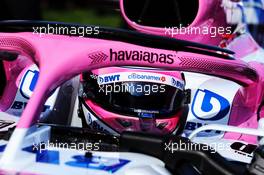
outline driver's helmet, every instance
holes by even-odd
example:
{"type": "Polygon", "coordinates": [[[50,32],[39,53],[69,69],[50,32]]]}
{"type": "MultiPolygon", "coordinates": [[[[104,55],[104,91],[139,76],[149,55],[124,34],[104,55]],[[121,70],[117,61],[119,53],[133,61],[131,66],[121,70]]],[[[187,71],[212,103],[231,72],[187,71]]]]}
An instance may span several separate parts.
{"type": "Polygon", "coordinates": [[[119,134],[125,131],[144,132],[158,134],[162,134],[162,135],[181,132],[185,124],[188,108],[186,104],[188,100],[187,96],[188,92],[185,88],[185,83],[183,75],[179,72],[175,71],[167,71],[147,68],[123,67],[112,67],[110,68],[103,68],[84,73],[81,76],[81,82],[82,88],[80,88],[79,97],[79,109],[78,113],[84,127],[89,127],[95,130],[113,134],[119,134]]]}

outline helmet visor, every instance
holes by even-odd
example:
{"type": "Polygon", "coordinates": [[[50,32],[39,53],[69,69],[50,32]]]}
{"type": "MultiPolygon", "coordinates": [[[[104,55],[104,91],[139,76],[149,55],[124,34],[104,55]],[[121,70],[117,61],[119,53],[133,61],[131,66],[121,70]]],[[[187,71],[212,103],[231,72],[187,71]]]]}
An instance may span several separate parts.
{"type": "Polygon", "coordinates": [[[184,103],[184,98],[183,85],[181,81],[178,82],[178,87],[166,84],[160,83],[140,81],[122,81],[109,83],[105,84],[101,84],[95,79],[91,78],[91,76],[85,76],[89,78],[84,82],[83,82],[85,94],[88,94],[87,99],[94,101],[96,104],[109,111],[123,115],[131,116],[136,117],[147,117],[164,118],[169,117],[177,113],[184,103]]]}

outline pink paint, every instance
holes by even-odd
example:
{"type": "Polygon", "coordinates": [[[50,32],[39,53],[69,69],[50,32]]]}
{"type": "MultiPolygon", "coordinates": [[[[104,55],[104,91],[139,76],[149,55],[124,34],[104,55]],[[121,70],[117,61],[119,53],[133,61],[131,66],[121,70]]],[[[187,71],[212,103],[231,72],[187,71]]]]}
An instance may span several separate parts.
{"type": "MultiPolygon", "coordinates": [[[[240,60],[229,60],[221,59],[216,57],[186,52],[152,48],[140,46],[123,42],[88,38],[79,38],[66,36],[52,35],[45,35],[40,37],[31,33],[0,33],[0,49],[15,51],[27,56],[37,63],[40,69],[40,76],[34,92],[18,124],[17,128],[28,128],[36,122],[40,115],[41,108],[52,91],[67,80],[83,72],[105,67],[124,66],[139,66],[152,67],[183,71],[197,72],[216,76],[235,81],[244,86],[240,90],[241,94],[237,94],[236,101],[244,100],[243,105],[247,107],[245,116],[240,119],[241,113],[239,107],[234,106],[231,111],[236,117],[229,120],[230,125],[241,126],[249,126],[245,123],[249,123],[251,127],[256,127],[256,110],[263,97],[263,65],[258,63],[252,63],[248,64],[240,60]],[[139,61],[129,60],[123,61],[114,59],[110,60],[110,50],[117,52],[122,51],[139,51],[153,53],[160,55],[166,55],[166,61],[162,60],[163,62],[143,60],[139,61]],[[88,56],[94,52],[106,54],[106,59],[100,62],[96,62],[88,56]],[[15,43],[16,47],[15,46],[8,43],[15,43]]],[[[228,136],[237,138],[234,134],[228,136]]]]}
{"type": "MultiPolygon", "coordinates": [[[[227,23],[226,22],[226,17],[225,12],[221,4],[223,0],[198,0],[199,2],[198,12],[193,22],[188,26],[186,27],[193,28],[200,28],[201,31],[204,27],[210,29],[210,28],[219,27],[224,27],[224,28],[228,27],[227,23]]],[[[214,45],[219,45],[220,41],[224,38],[219,33],[214,37],[208,34],[196,33],[192,33],[194,34],[178,34],[173,36],[174,38],[191,41],[207,44],[214,45]]],[[[121,12],[123,17],[130,27],[134,28],[135,29],[140,32],[145,33],[163,36],[170,36],[165,34],[165,28],[163,28],[144,26],[140,25],[135,22],[130,20],[127,16],[125,12],[125,9],[123,4],[125,0],[120,0],[120,6],[121,12]]],[[[176,26],[170,26],[173,27],[178,27],[176,26]]]]}
{"type": "Polygon", "coordinates": [[[4,65],[6,80],[7,82],[4,89],[3,95],[0,99],[0,111],[6,111],[12,104],[16,95],[17,89],[18,91],[19,81],[20,79],[23,74],[24,70],[30,65],[32,64],[32,61],[28,58],[21,56],[19,56],[16,60],[11,62],[7,61],[3,61],[4,65]]]}

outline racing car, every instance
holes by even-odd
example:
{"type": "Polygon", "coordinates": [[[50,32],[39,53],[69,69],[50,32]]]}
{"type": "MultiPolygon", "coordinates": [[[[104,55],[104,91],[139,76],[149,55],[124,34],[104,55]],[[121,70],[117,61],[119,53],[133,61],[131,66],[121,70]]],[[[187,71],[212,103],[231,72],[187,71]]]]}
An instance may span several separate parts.
{"type": "MultiPolygon", "coordinates": [[[[147,1],[138,1],[120,0],[120,7],[122,16],[130,27],[142,33],[147,33],[162,36],[170,37],[198,42],[213,45],[217,45],[234,51],[235,58],[251,63],[256,62],[263,63],[264,51],[257,43],[249,33],[248,24],[253,23],[261,22],[261,1],[248,2],[244,2],[252,6],[244,6],[242,1],[194,1],[190,2],[170,1],[166,3],[147,1]],[[216,28],[223,29],[224,33],[212,32],[216,28]],[[187,6],[190,11],[185,11],[180,9],[187,9],[187,6]],[[254,12],[253,7],[257,8],[254,12]],[[157,19],[160,19],[158,23],[157,19]]],[[[214,76],[206,76],[195,73],[184,72],[186,83],[186,88],[191,90],[190,108],[185,127],[184,134],[188,135],[194,130],[202,126],[209,124],[223,124],[227,125],[254,128],[258,127],[257,121],[262,115],[261,105],[259,106],[257,119],[250,118],[246,119],[239,113],[243,111],[248,114],[252,102],[247,105],[243,102],[247,101],[239,94],[242,93],[240,87],[236,88],[230,81],[223,82],[214,76]],[[215,97],[215,103],[212,102],[215,97]],[[241,96],[243,99],[238,100],[241,96]],[[238,108],[239,105],[243,110],[238,108]],[[239,111],[235,112],[236,108],[239,111]]],[[[198,134],[196,138],[203,143],[214,144],[215,140],[210,136],[215,136],[223,142],[226,142],[225,138],[228,138],[230,145],[242,144],[235,141],[245,141],[242,145],[254,148],[252,144],[256,143],[253,138],[243,135],[236,135],[236,138],[230,143],[230,138],[234,138],[234,135],[231,136],[227,133],[220,132],[216,129],[212,129],[198,134]]],[[[237,152],[237,150],[233,150],[227,153],[228,157],[232,157],[231,159],[242,160],[252,156],[245,152],[237,152]]],[[[225,150],[222,154],[226,154],[225,150]]]]}
{"type": "MultiPolygon", "coordinates": [[[[183,56],[181,68],[176,69],[180,74],[171,69],[164,71],[142,67],[134,67],[141,64],[126,65],[119,68],[106,66],[105,68],[96,67],[92,70],[84,69],[77,73],[83,73],[81,79],[81,88],[79,94],[79,106],[78,113],[82,122],[82,126],[93,129],[93,132],[87,132],[83,129],[53,126],[45,127],[41,125],[39,130],[35,131],[26,139],[19,139],[23,143],[14,145],[31,145],[30,149],[25,146],[19,158],[31,157],[27,153],[36,154],[37,158],[36,170],[24,168],[33,164],[26,164],[19,166],[4,164],[12,159],[11,151],[4,154],[9,156],[3,156],[3,166],[5,170],[24,170],[30,172],[49,174],[54,174],[42,169],[42,165],[56,164],[58,168],[63,166],[62,174],[67,174],[67,166],[72,166],[72,172],[77,167],[85,167],[98,170],[98,174],[102,174],[102,170],[113,173],[124,174],[128,171],[134,174],[146,173],[147,164],[140,162],[143,168],[139,168],[139,164],[130,165],[136,167],[126,169],[126,160],[104,157],[109,153],[102,152],[101,156],[95,156],[90,152],[78,157],[75,149],[70,153],[63,149],[59,149],[54,152],[49,147],[44,154],[38,151],[44,143],[53,140],[52,144],[62,143],[64,139],[71,143],[77,140],[78,146],[82,145],[79,135],[86,134],[88,140],[97,137],[103,138],[104,134],[94,134],[94,130],[108,133],[105,142],[111,142],[111,150],[122,151],[123,144],[127,142],[125,150],[148,154],[164,161],[159,164],[154,159],[150,160],[153,164],[147,172],[154,175],[153,169],[161,174],[165,174],[168,169],[169,173],[174,173],[180,169],[178,165],[185,161],[191,162],[203,173],[221,172],[223,174],[228,174],[229,168],[217,167],[211,164],[208,157],[201,157],[208,162],[208,169],[202,166],[203,160],[197,164],[183,158],[178,162],[174,156],[171,168],[164,159],[164,155],[159,154],[160,149],[150,149],[156,146],[144,148],[146,144],[157,145],[150,142],[139,143],[140,139],[154,138],[150,135],[127,134],[123,131],[141,131],[168,134],[179,135],[185,126],[183,136],[187,136],[197,143],[205,143],[216,148],[220,155],[228,159],[227,166],[235,166],[231,161],[237,161],[247,163],[251,162],[254,152],[257,147],[257,139],[248,135],[262,136],[261,130],[248,129],[244,127],[255,128],[259,124],[262,129],[261,110],[262,104],[261,79],[255,78],[262,74],[262,67],[257,63],[249,63],[249,67],[244,61],[240,66],[236,65],[237,61],[232,61],[232,52],[199,44],[173,40],[130,32],[103,29],[100,36],[87,36],[106,40],[110,39],[133,44],[130,49],[121,49],[109,48],[110,53],[97,51],[87,54],[93,65],[100,64],[106,61],[109,56],[112,61],[132,60],[136,62],[145,61],[152,65],[153,63],[168,64],[173,60],[174,65],[175,55],[171,60],[171,54],[164,55],[160,53],[154,62],[151,58],[157,54],[152,48],[170,50],[181,50],[199,55],[205,55],[204,59],[191,55],[183,56]],[[151,94],[151,101],[145,101],[149,98],[144,98],[140,101],[134,97],[139,95],[129,90],[130,96],[126,96],[127,101],[118,101],[118,94],[107,94],[109,99],[105,98],[104,94],[97,94],[99,88],[114,83],[121,83],[128,87],[152,85],[164,85],[166,91],[171,91],[177,98],[164,97],[151,94]],[[154,109],[161,106],[153,105],[150,110],[148,105],[142,107],[143,103],[150,104],[159,102],[166,104],[162,99],[168,99],[168,106],[164,106],[160,109],[154,109]],[[141,49],[134,49],[134,45],[142,45],[141,40],[149,48],[148,52],[141,49]],[[217,64],[213,61],[208,61],[212,57],[220,58],[227,64],[217,64]],[[77,162],[68,162],[68,158],[62,160],[60,156],[72,156],[77,162]],[[107,167],[106,163],[123,162],[114,166],[107,167]],[[251,92],[255,92],[260,88],[260,93],[253,97],[251,92]],[[221,144],[228,147],[223,150],[217,148],[221,144]],[[158,170],[165,163],[167,170],[158,170]],[[170,109],[170,107],[176,99],[178,103],[170,109]],[[144,55],[151,54],[144,61],[144,55]],[[116,33],[124,35],[117,38],[116,33]],[[226,126],[227,124],[237,126],[237,127],[226,126]],[[129,81],[124,77],[130,76],[129,81]],[[241,117],[241,110],[245,114],[241,117]],[[211,125],[215,123],[225,125],[211,125]],[[200,127],[205,124],[211,124],[207,126],[200,127]],[[130,99],[134,103],[128,103],[130,99]],[[65,138],[60,138],[65,134],[65,138]],[[32,149],[32,139],[34,144],[32,149]],[[61,159],[63,163],[58,163],[61,159]],[[137,103],[141,104],[136,107],[137,103]]],[[[166,151],[181,151],[172,147],[180,143],[186,143],[183,138],[172,138],[160,141],[160,137],[155,137],[154,141],[162,143],[159,148],[163,146],[166,151]]],[[[21,32],[16,25],[25,27],[21,31],[32,31],[32,23],[24,22],[18,23],[14,22],[2,25],[8,33],[13,30],[21,32]]],[[[144,157],[132,155],[135,159],[127,160],[135,163],[144,157]]],[[[222,160],[219,164],[225,165],[227,161],[214,154],[213,158],[222,160]]],[[[47,23],[33,23],[40,26],[49,24],[58,27],[57,24],[47,23]]],[[[77,26],[72,24],[58,24],[64,27],[72,27],[77,26]]],[[[8,52],[2,55],[7,59],[13,55],[8,52]]],[[[240,173],[230,169],[230,173],[236,174],[240,173]]],[[[182,152],[183,157],[191,154],[182,152]]],[[[190,149],[183,149],[188,152],[193,149],[192,145],[190,149]]],[[[98,147],[95,143],[89,147],[98,147]]],[[[20,153],[20,148],[16,149],[12,148],[20,153]]],[[[2,144],[5,148],[7,141],[2,144]]],[[[33,58],[34,62],[41,64],[33,58]]],[[[194,168],[187,167],[189,171],[194,168]]],[[[178,152],[175,157],[180,157],[178,152]]],[[[7,116],[10,120],[13,116],[7,116]]],[[[201,153],[196,147],[197,153],[201,153]]],[[[63,76],[68,73],[64,71],[63,76]]],[[[83,171],[88,173],[87,169],[83,171]]],[[[31,112],[32,108],[28,107],[31,112]]]]}
{"type": "MultiPolygon", "coordinates": [[[[185,137],[180,136],[180,129],[188,117],[183,113],[185,105],[189,103],[186,79],[179,71],[217,76],[222,81],[228,81],[235,83],[240,92],[236,100],[242,103],[253,102],[249,107],[254,111],[251,115],[245,112],[245,120],[251,119],[261,123],[261,119],[258,120],[257,112],[262,99],[262,93],[251,97],[248,93],[256,92],[262,88],[263,65],[258,63],[246,63],[233,57],[231,51],[215,47],[184,41],[117,29],[100,28],[100,35],[91,35],[81,38],[77,36],[57,35],[45,35],[41,37],[31,32],[33,26],[45,26],[82,27],[76,24],[22,21],[1,22],[1,58],[6,61],[19,55],[30,58],[39,68],[39,78],[32,95],[15,129],[4,134],[2,143],[1,168],[3,174],[17,173],[22,174],[109,174],[166,174],[189,173],[218,174],[241,174],[246,172],[262,174],[261,164],[263,152],[261,145],[255,153],[253,161],[249,154],[255,150],[257,146],[243,144],[243,139],[257,143],[256,138],[247,137],[243,134],[263,137],[263,131],[258,129],[235,127],[217,124],[201,127],[190,134],[188,138],[193,139],[197,133],[204,130],[214,130],[239,133],[239,137],[231,133],[224,133],[226,142],[230,141],[228,135],[238,141],[231,145],[235,154],[232,160],[227,160],[218,148],[217,153],[207,145],[192,142],[185,137]],[[134,110],[134,119],[146,124],[153,123],[153,116],[157,116],[157,121],[163,115],[177,114],[173,123],[174,129],[178,131],[174,135],[168,134],[163,135],[146,132],[142,133],[120,130],[118,135],[112,135],[93,132],[87,129],[37,123],[46,100],[59,85],[83,72],[83,80],[87,80],[84,75],[90,77],[97,76],[89,71],[119,66],[130,71],[130,72],[118,70],[119,80],[123,82],[127,82],[124,77],[129,76],[131,72],[140,74],[147,73],[154,76],[153,68],[159,68],[159,72],[154,75],[158,77],[166,71],[165,77],[148,82],[157,84],[158,80],[163,82],[165,89],[172,91],[180,102],[176,105],[166,110],[162,109],[161,115],[157,113],[159,106],[134,110]],[[239,154],[246,155],[242,151],[249,152],[239,164],[236,160],[239,154]],[[139,55],[133,57],[123,56],[130,54],[139,55]],[[247,164],[252,161],[251,166],[247,167],[243,162],[247,164]],[[170,71],[178,72],[173,77],[170,71]],[[142,68],[151,69],[142,72],[142,68]],[[184,149],[178,145],[185,145],[184,149]],[[148,57],[139,56],[143,54],[148,57]]],[[[227,102],[213,93],[205,90],[198,90],[197,94],[201,92],[208,101],[221,107],[227,102]]],[[[113,79],[106,78],[110,73],[99,72],[97,85],[103,84],[107,81],[117,81],[117,77],[113,79]]],[[[93,94],[89,96],[81,96],[86,104],[92,106],[88,99],[93,100],[91,96],[99,94],[93,94]]],[[[219,134],[223,137],[223,133],[219,132],[207,138],[216,139],[219,134]]],[[[103,109],[108,110],[110,109],[95,101],[103,109]]],[[[136,82],[137,76],[132,76],[132,82],[136,82]]],[[[132,111],[120,111],[124,114],[132,111]]],[[[110,101],[108,105],[116,105],[110,101]]],[[[83,87],[82,92],[88,93],[83,87]]],[[[241,108],[247,108],[246,104],[241,108]]],[[[202,138],[205,144],[206,138],[202,138]]],[[[99,115],[99,111],[94,113],[99,115]]]]}

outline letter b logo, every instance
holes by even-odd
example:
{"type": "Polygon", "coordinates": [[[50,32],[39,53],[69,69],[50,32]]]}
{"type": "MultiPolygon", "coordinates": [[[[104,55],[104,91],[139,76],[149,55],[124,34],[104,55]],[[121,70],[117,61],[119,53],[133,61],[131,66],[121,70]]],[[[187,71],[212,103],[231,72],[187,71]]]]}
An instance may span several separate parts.
{"type": "Polygon", "coordinates": [[[202,120],[219,120],[225,117],[228,113],[230,109],[230,105],[228,100],[225,98],[215,93],[205,89],[205,90],[198,89],[194,97],[191,109],[194,116],[199,119],[202,120]]]}
{"type": "Polygon", "coordinates": [[[20,87],[20,92],[23,97],[29,99],[31,96],[33,92],[37,82],[39,75],[39,71],[35,70],[34,71],[30,70],[28,70],[25,74],[23,78],[22,79],[20,87]]]}

